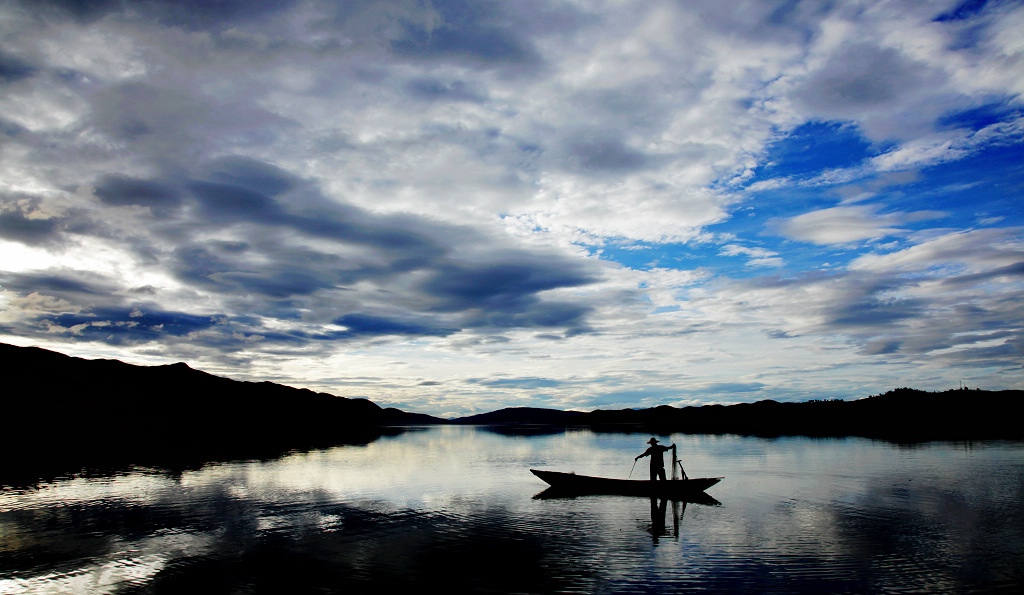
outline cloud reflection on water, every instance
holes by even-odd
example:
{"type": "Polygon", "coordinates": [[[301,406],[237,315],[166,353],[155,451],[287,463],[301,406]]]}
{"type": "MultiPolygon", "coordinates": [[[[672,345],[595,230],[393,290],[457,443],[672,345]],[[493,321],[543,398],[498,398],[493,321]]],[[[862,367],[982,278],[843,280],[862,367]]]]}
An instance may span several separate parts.
{"type": "Polygon", "coordinates": [[[113,477],[64,479],[29,489],[0,491],[0,593],[255,591],[367,591],[390,587],[455,587],[502,592],[620,592],[670,588],[714,592],[876,592],[910,590],[954,591],[1023,584],[1013,548],[1022,541],[1024,454],[1012,445],[985,444],[973,449],[945,443],[904,450],[869,440],[763,439],[673,435],[689,468],[727,477],[711,490],[723,506],[665,506],[666,516],[653,515],[649,499],[608,497],[538,500],[532,497],[545,487],[525,471],[530,465],[623,477],[642,442],[639,435],[574,432],[536,437],[514,437],[468,428],[435,428],[381,439],[370,444],[295,454],[276,461],[217,464],[171,477],[138,471],[113,477]]]}

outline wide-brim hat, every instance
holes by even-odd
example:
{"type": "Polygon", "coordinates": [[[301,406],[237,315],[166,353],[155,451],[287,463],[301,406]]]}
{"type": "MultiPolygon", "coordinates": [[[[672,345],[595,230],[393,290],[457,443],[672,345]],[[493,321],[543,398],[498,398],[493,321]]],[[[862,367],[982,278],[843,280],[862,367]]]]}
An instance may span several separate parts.
{"type": "Polygon", "coordinates": [[[650,444],[655,444],[659,442],[656,438],[652,437],[648,442],[650,444]]]}

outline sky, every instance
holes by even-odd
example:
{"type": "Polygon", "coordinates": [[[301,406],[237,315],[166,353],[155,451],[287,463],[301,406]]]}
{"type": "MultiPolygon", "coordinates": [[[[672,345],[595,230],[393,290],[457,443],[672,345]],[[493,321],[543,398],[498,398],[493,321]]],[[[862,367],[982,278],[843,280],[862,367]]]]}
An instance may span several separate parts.
{"type": "Polygon", "coordinates": [[[146,365],[178,363],[233,379],[277,382],[448,418],[522,405],[580,410],[862,397],[900,387],[1024,389],[1024,2],[997,1],[473,0],[75,0],[0,1],[0,342],[146,365]]]}

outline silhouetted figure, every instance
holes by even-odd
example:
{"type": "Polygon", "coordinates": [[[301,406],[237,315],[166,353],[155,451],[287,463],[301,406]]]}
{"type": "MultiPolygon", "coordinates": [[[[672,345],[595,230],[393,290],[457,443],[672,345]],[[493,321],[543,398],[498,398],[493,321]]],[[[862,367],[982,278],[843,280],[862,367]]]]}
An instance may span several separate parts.
{"type": "Polygon", "coordinates": [[[663,453],[669,450],[675,449],[675,444],[668,446],[659,445],[657,439],[652,437],[648,442],[651,446],[643,453],[635,457],[635,461],[647,456],[651,456],[650,471],[650,479],[653,481],[657,479],[666,480],[663,453]]]}

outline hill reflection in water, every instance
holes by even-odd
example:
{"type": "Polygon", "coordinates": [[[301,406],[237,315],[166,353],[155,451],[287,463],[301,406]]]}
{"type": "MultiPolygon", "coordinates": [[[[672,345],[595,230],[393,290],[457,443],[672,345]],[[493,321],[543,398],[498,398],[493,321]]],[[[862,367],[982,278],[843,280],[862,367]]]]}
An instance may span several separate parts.
{"type": "Polygon", "coordinates": [[[535,498],[547,487],[526,470],[533,466],[624,478],[649,435],[578,431],[540,436],[507,436],[467,427],[439,427],[382,438],[368,444],[294,454],[275,461],[219,463],[169,476],[140,469],[108,477],[68,478],[0,492],[0,593],[356,592],[433,588],[498,592],[593,593],[661,591],[736,592],[917,592],[1010,591],[1024,585],[1017,548],[1024,538],[1024,452],[1017,443],[931,444],[909,448],[861,439],[764,438],[673,435],[689,471],[726,477],[708,492],[718,506],[617,496],[535,498]]]}

